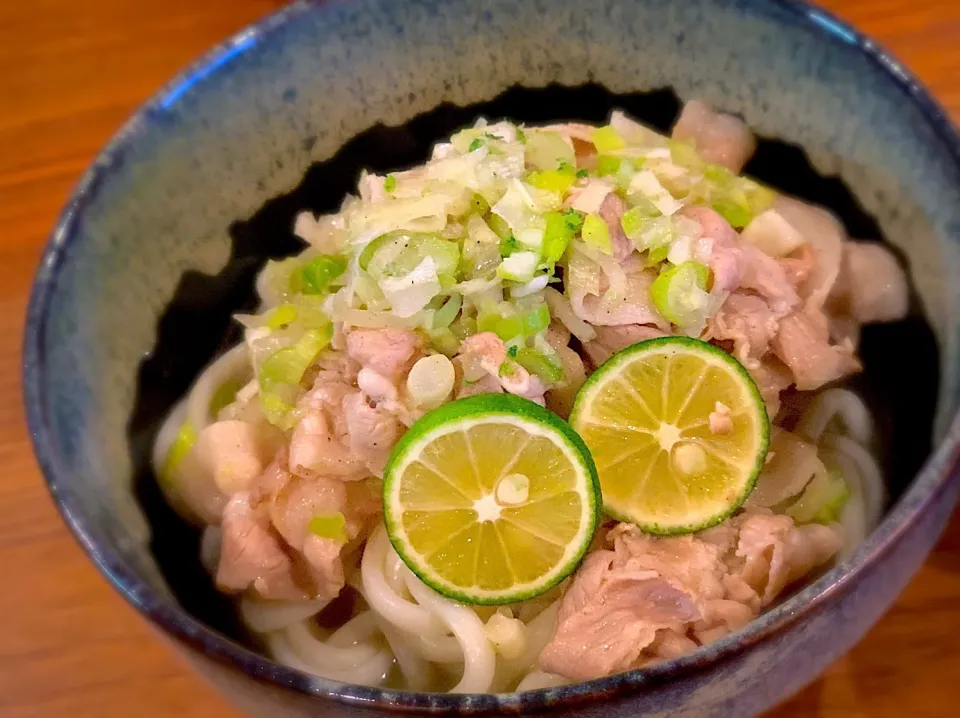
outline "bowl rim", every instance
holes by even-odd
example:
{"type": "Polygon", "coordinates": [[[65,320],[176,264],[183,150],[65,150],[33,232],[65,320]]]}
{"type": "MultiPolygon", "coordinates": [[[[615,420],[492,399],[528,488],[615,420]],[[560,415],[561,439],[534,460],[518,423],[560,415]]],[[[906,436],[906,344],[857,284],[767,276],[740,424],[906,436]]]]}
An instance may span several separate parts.
{"type": "MultiPolygon", "coordinates": [[[[276,662],[216,632],[183,610],[172,596],[148,584],[113,548],[92,519],[85,515],[71,485],[71,470],[55,449],[55,430],[44,409],[45,328],[58,276],[77,237],[76,227],[107,173],[136,140],[142,126],[177,100],[193,85],[304,13],[321,11],[353,0],[298,0],[243,29],[202,55],[144,103],[111,139],[79,180],[55,225],[40,260],[29,301],[23,343],[23,398],[34,452],[49,491],[66,525],[97,568],[123,597],[162,632],[213,660],[221,668],[231,668],[275,688],[345,706],[363,706],[393,713],[487,715],[505,710],[546,712],[636,694],[693,673],[699,673],[795,626],[801,619],[851,590],[859,578],[887,555],[960,476],[960,411],[953,417],[944,436],[903,495],[854,555],[784,602],[735,633],[679,658],[609,677],[552,688],[509,694],[438,694],[368,687],[322,678],[276,662]]],[[[880,45],[831,13],[804,0],[751,0],[751,9],[782,23],[804,26],[826,42],[856,47],[919,111],[956,166],[960,168],[960,136],[947,115],[923,84],[880,45]]]]}

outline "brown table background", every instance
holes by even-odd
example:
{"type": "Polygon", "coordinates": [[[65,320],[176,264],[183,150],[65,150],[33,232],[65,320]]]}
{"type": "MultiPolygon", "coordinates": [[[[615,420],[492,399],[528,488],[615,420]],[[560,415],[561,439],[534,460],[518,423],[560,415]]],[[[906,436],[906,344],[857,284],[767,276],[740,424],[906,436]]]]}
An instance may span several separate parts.
{"type": "MultiPolygon", "coordinates": [[[[70,189],[93,156],[135,108],[184,65],[215,42],[283,4],[273,0],[0,0],[0,397],[0,625],[0,716],[61,716],[103,718],[177,716],[181,718],[239,718],[237,713],[165,646],[95,571],[62,525],[48,497],[31,453],[21,407],[20,346],[27,291],[46,236],[70,189]]],[[[955,520],[933,555],[892,610],[854,650],[798,696],[771,714],[776,717],[944,716],[955,712],[960,668],[960,520],[955,520]]],[[[925,81],[956,120],[960,121],[960,0],[824,0],[823,4],[881,41],[925,81]]]]}

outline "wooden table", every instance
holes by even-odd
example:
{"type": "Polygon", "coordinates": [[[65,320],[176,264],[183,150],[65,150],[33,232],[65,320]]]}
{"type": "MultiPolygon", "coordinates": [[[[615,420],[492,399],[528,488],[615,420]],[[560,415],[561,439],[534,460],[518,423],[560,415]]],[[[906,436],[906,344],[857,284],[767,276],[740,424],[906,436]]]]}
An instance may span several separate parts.
{"type": "MultiPolygon", "coordinates": [[[[283,4],[278,0],[29,0],[0,2],[0,338],[0,454],[0,577],[0,715],[117,718],[129,716],[225,717],[238,715],[165,646],[95,571],[62,525],[48,497],[31,453],[20,404],[20,340],[28,286],[48,231],[79,174],[126,117],[176,71],[216,41],[283,4]]],[[[960,672],[960,522],[956,520],[936,551],[894,608],[848,656],[806,690],[771,714],[780,718],[796,716],[943,716],[953,711],[960,672]]],[[[887,45],[930,86],[956,120],[960,120],[960,0],[827,0],[825,4],[887,45]]]]}

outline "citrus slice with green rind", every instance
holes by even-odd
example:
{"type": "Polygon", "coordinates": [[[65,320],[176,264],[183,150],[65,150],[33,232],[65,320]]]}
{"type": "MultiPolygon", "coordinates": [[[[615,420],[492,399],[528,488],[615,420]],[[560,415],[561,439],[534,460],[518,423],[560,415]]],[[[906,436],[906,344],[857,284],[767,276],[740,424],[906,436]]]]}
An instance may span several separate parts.
{"type": "Polygon", "coordinates": [[[640,342],[614,355],[589,377],[577,396],[569,421],[589,448],[598,469],[605,511],[616,519],[636,524],[641,530],[656,534],[682,534],[716,525],[732,514],[748,497],[766,460],[770,421],[756,385],[744,367],[729,354],[705,342],[684,337],[667,337],[640,342]]]}
{"type": "Polygon", "coordinates": [[[599,515],[599,488],[594,464],[582,440],[560,418],[530,401],[511,395],[484,394],[450,402],[425,415],[410,428],[393,451],[384,474],[384,503],[386,527],[392,544],[408,567],[426,584],[447,597],[471,604],[502,604],[520,601],[543,593],[571,573],[583,557],[594,534],[599,515]]]}

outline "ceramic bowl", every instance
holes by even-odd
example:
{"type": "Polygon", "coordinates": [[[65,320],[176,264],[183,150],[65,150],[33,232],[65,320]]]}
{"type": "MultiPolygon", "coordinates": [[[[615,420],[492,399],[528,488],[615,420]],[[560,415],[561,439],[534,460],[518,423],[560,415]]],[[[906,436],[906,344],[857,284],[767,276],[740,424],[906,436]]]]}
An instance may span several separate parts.
{"type": "Polygon", "coordinates": [[[944,113],[909,73],[870,40],[809,4],[780,0],[357,0],[333,3],[298,2],[228,40],[167,86],[132,118],[84,176],[53,232],[33,287],[24,346],[25,399],[36,453],[59,510],[94,563],[129,602],[214,683],[253,716],[479,715],[537,713],[583,716],[747,716],[797,691],[852,645],[890,605],[933,545],[956,501],[960,308],[955,281],[960,267],[960,143],[944,113]],[[157,423],[206,361],[232,339],[229,314],[252,303],[252,278],[264,259],[297,249],[289,230],[296,210],[332,210],[354,184],[361,165],[384,170],[423,160],[431,142],[481,114],[534,122],[570,117],[598,121],[617,105],[664,129],[677,111],[677,98],[697,97],[743,117],[765,140],[747,171],[836,210],[855,237],[884,236],[902,254],[915,284],[914,313],[906,323],[866,330],[864,343],[867,371],[860,383],[881,421],[891,502],[882,524],[856,554],[736,634],[676,660],[606,679],[520,695],[446,695],[407,693],[341,684],[279,665],[251,650],[195,560],[198,537],[164,506],[145,460],[157,423]]]}

